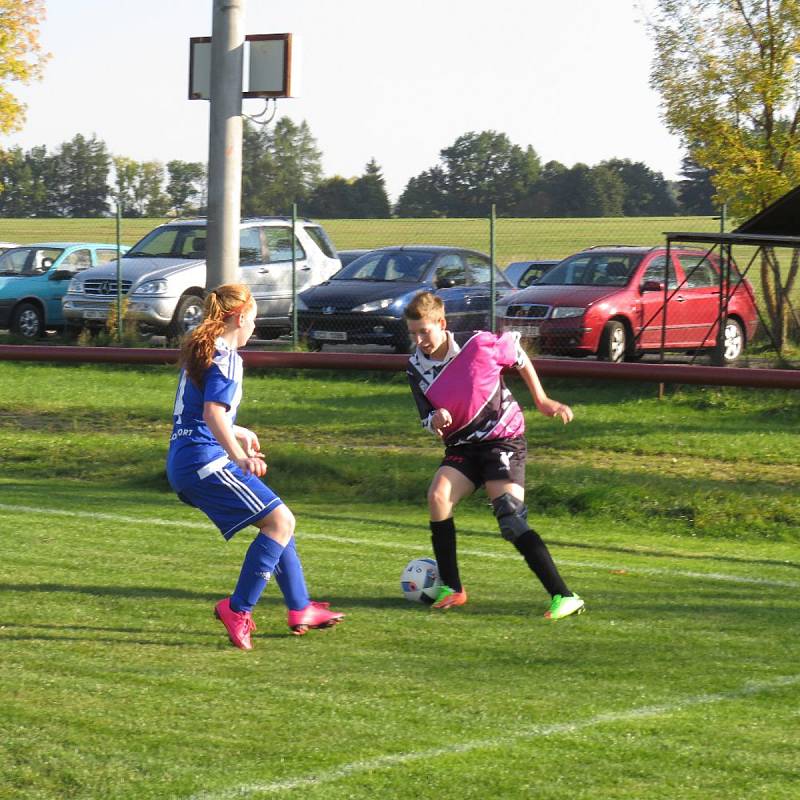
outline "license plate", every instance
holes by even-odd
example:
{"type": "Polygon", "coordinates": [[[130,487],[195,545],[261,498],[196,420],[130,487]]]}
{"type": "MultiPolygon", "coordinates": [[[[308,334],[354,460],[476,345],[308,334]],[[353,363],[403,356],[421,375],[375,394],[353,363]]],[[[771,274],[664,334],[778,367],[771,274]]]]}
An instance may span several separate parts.
{"type": "Polygon", "coordinates": [[[97,320],[101,319],[105,319],[107,315],[104,310],[88,309],[83,312],[84,319],[93,319],[97,320]]]}
{"type": "Polygon", "coordinates": [[[506,329],[519,333],[522,337],[533,338],[538,338],[540,334],[540,330],[538,326],[513,325],[509,327],[507,325],[506,329]]]}
{"type": "Polygon", "coordinates": [[[318,340],[333,341],[347,341],[347,332],[343,331],[320,331],[318,330],[313,332],[313,338],[318,340]]]}

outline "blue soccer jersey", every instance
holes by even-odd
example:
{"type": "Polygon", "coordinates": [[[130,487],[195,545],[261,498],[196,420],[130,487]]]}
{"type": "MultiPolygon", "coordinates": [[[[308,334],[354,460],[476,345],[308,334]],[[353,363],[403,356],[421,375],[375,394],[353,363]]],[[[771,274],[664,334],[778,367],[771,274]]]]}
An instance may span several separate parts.
{"type": "Polygon", "coordinates": [[[242,394],[242,360],[235,349],[230,348],[224,340],[217,339],[214,359],[204,374],[201,388],[196,386],[183,370],[181,374],[173,412],[173,427],[167,461],[167,474],[172,487],[178,491],[223,468],[228,462],[228,456],[203,419],[204,402],[215,402],[225,406],[232,426],[242,394]]]}

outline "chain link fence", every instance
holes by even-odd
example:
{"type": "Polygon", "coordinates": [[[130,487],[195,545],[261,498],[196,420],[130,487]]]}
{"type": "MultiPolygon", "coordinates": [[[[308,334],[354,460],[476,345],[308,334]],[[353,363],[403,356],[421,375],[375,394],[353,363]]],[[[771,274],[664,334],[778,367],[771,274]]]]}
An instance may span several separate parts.
{"type": "MultiPolygon", "coordinates": [[[[766,300],[762,278],[764,253],[753,246],[723,249],[715,244],[672,241],[667,254],[667,232],[722,234],[725,222],[719,217],[659,218],[376,220],[332,220],[322,222],[346,259],[371,248],[399,248],[394,251],[362,255],[326,286],[300,293],[299,336],[313,348],[355,349],[357,345],[383,343],[399,351],[409,345],[402,335],[402,308],[416,290],[429,287],[444,298],[451,328],[495,328],[519,331],[530,353],[546,356],[593,357],[614,361],[646,359],[760,366],[800,362],[796,308],[800,310],[800,290],[792,285],[784,295],[785,335],[781,341],[774,334],[775,307],[766,300]],[[425,245],[475,251],[484,255],[429,250],[430,260],[414,269],[407,285],[402,261],[425,245]],[[498,268],[492,281],[488,263],[493,259],[498,268]]],[[[797,255],[785,249],[776,249],[769,269],[787,279],[797,255]]]]}
{"type": "MultiPolygon", "coordinates": [[[[270,324],[259,325],[260,345],[360,351],[366,348],[405,352],[410,348],[402,313],[407,302],[421,288],[438,292],[444,299],[451,329],[491,328],[518,331],[531,354],[625,360],[651,359],[746,365],[800,365],[800,291],[792,278],[797,268],[797,251],[674,241],[667,242],[667,232],[722,234],[725,223],[714,217],[551,219],[399,219],[303,220],[301,208],[293,249],[290,216],[276,220],[258,235],[243,230],[239,278],[253,284],[257,295],[271,294],[270,324]],[[326,239],[313,231],[321,227],[345,266],[333,276],[337,263],[325,257],[326,239]],[[327,264],[321,272],[316,265],[317,257],[327,264]]],[[[39,264],[0,289],[0,327],[12,330],[11,337],[58,336],[65,331],[62,309],[71,271],[77,273],[107,256],[56,264],[51,252],[49,265],[39,264]],[[40,312],[41,332],[20,329],[20,304],[40,312]]],[[[0,220],[0,239],[19,244],[116,244],[116,220],[0,220]]],[[[122,275],[125,319],[120,327],[112,310],[104,321],[118,326],[115,333],[147,337],[154,332],[135,315],[144,276],[122,275]]],[[[195,310],[205,284],[175,288],[149,283],[148,292],[164,291],[166,303],[195,310]]],[[[120,241],[128,247],[168,219],[122,219],[120,241]]],[[[97,330],[99,321],[86,318],[84,328],[97,330]]],[[[173,337],[183,323],[173,319],[170,329],[173,337]]],[[[117,294],[117,285],[101,284],[102,289],[117,294]]],[[[103,299],[109,306],[118,299],[110,295],[103,299]]]]}

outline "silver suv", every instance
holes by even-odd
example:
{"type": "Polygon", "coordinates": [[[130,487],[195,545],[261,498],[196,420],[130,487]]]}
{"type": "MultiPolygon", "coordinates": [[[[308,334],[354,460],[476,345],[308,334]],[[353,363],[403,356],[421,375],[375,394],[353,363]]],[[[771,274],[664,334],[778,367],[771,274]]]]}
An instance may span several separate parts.
{"type": "MultiPolygon", "coordinates": [[[[157,227],[132,247],[120,261],[122,292],[127,299],[127,318],[152,331],[176,338],[197,325],[202,318],[206,281],[206,250],[207,220],[195,219],[171,222],[157,227]]],[[[292,222],[286,217],[243,218],[240,233],[240,254],[237,281],[248,285],[257,303],[256,328],[262,338],[275,337],[290,329],[289,315],[292,297],[292,222]]],[[[117,296],[117,261],[84,270],[71,281],[62,301],[65,323],[73,330],[104,325],[117,296]]],[[[298,292],[327,279],[341,267],[336,251],[322,227],[308,219],[297,220],[295,244],[296,283],[298,292]]]]}

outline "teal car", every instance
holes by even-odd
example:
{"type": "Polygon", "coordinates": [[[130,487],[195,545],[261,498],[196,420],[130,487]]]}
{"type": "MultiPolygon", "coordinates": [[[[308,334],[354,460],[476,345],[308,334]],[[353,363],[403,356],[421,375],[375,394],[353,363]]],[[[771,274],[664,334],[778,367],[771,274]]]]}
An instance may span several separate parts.
{"type": "MultiPolygon", "coordinates": [[[[16,246],[0,254],[0,328],[33,340],[43,335],[46,329],[63,329],[65,325],[61,300],[72,278],[83,269],[117,260],[117,247],[113,244],[74,242],[50,242],[16,246]]],[[[120,249],[123,253],[130,249],[126,246],[120,249]]]]}

